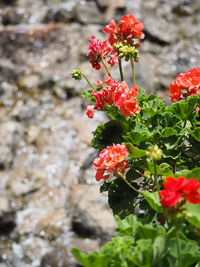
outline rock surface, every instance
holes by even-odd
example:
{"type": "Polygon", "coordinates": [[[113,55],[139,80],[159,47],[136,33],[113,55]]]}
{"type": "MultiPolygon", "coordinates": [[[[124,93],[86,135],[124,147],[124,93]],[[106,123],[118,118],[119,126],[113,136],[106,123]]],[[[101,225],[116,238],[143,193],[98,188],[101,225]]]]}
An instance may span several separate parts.
{"type": "MultiPolygon", "coordinates": [[[[82,90],[89,87],[84,79],[79,82],[72,80],[70,72],[74,69],[81,68],[93,84],[97,79],[104,79],[105,75],[98,71],[93,70],[86,57],[89,37],[94,34],[97,38],[105,38],[101,28],[112,19],[119,20],[121,15],[132,13],[144,24],[145,39],[141,48],[139,63],[135,64],[137,84],[151,93],[155,92],[162,97],[166,97],[169,83],[180,73],[200,64],[200,2],[196,0],[192,1],[142,0],[92,0],[88,1],[80,0],[2,0],[0,4],[0,104],[0,245],[0,266],[33,267],[72,267],[78,265],[70,253],[70,247],[74,244],[87,252],[94,249],[98,249],[101,243],[112,236],[115,225],[111,212],[107,205],[107,196],[99,193],[99,185],[95,184],[94,173],[91,164],[97,153],[90,145],[93,131],[98,124],[108,119],[101,113],[96,113],[92,121],[85,116],[86,103],[80,97],[82,90]]],[[[125,79],[132,85],[130,65],[125,64],[125,79]]],[[[114,68],[111,72],[116,79],[120,79],[118,69],[114,68]]]]}

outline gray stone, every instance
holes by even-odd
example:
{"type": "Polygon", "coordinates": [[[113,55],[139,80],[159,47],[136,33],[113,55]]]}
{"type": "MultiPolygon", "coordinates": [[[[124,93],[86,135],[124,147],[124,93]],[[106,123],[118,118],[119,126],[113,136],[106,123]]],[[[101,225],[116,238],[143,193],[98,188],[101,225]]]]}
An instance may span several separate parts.
{"type": "Polygon", "coordinates": [[[78,233],[81,236],[96,236],[102,239],[107,239],[113,235],[116,225],[111,211],[107,203],[107,196],[105,193],[99,194],[99,185],[87,185],[82,184],[73,186],[71,192],[71,204],[73,212],[72,211],[73,216],[72,221],[74,231],[78,233]]]}

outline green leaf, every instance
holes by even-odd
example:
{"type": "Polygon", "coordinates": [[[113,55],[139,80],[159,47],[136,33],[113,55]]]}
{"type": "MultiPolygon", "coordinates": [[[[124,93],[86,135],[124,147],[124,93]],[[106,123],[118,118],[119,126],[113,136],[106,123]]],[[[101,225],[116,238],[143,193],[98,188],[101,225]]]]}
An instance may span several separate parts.
{"type": "Polygon", "coordinates": [[[141,177],[141,174],[136,171],[136,169],[132,168],[130,168],[126,174],[126,179],[130,181],[132,181],[141,177]]]}
{"type": "Polygon", "coordinates": [[[199,142],[200,142],[200,128],[196,128],[193,130],[189,130],[189,131],[194,139],[199,142]]]}
{"type": "MultiPolygon", "coordinates": [[[[122,179],[118,178],[111,182],[111,184],[108,191],[108,203],[113,212],[114,215],[118,215],[121,217],[119,218],[124,218],[128,215],[134,213],[134,205],[135,199],[138,194],[125,183],[122,179]]],[[[138,185],[129,181],[134,187],[138,189],[138,185]]]]}
{"type": "Polygon", "coordinates": [[[148,239],[141,239],[136,242],[137,245],[135,246],[133,251],[130,255],[130,260],[137,266],[147,267],[151,267],[152,265],[152,260],[153,256],[152,249],[152,240],[148,239]]]}
{"type": "Polygon", "coordinates": [[[128,142],[131,142],[132,144],[139,145],[144,142],[146,141],[150,141],[152,138],[152,136],[147,132],[143,132],[145,131],[140,132],[133,130],[129,132],[124,136],[123,135],[124,140],[128,142]]]}
{"type": "Polygon", "coordinates": [[[93,266],[99,267],[103,267],[101,266],[107,267],[110,260],[113,254],[107,253],[106,258],[105,255],[95,251],[90,253],[89,255],[83,252],[79,249],[75,247],[73,247],[72,246],[71,251],[75,257],[83,266],[88,267],[95,267],[93,266]]]}
{"type": "Polygon", "coordinates": [[[123,143],[125,144],[127,148],[129,153],[129,157],[134,158],[138,158],[146,156],[146,154],[145,150],[142,150],[134,146],[133,144],[129,143],[123,143]]]}
{"type": "Polygon", "coordinates": [[[196,178],[200,183],[200,168],[195,168],[191,170],[184,170],[177,172],[176,173],[175,177],[184,176],[188,179],[191,178],[196,178]]]}
{"type": "Polygon", "coordinates": [[[160,261],[160,259],[164,257],[166,255],[167,251],[167,240],[165,236],[164,235],[160,235],[156,237],[152,246],[153,254],[153,262],[154,264],[160,261]]]}
{"type": "Polygon", "coordinates": [[[149,204],[155,211],[163,213],[163,209],[160,203],[160,198],[158,194],[158,192],[151,193],[148,191],[142,191],[142,193],[144,197],[149,204]]]}
{"type": "MultiPolygon", "coordinates": [[[[190,242],[180,239],[179,238],[180,246],[181,256],[182,266],[184,267],[188,267],[200,260],[200,253],[198,245],[193,243],[194,242],[190,242]]],[[[177,243],[176,238],[173,238],[168,241],[169,252],[173,257],[175,259],[174,264],[174,266],[178,266],[178,259],[177,254],[178,256],[177,247],[177,243]]]]}
{"type": "Polygon", "coordinates": [[[165,101],[163,100],[161,100],[157,98],[155,98],[151,100],[148,100],[151,98],[148,98],[147,102],[144,103],[143,108],[152,118],[155,114],[160,113],[164,111],[166,107],[165,106],[165,101]]]}
{"type": "Polygon", "coordinates": [[[108,191],[111,184],[111,182],[104,181],[104,182],[100,187],[100,193],[107,192],[108,191]]]}
{"type": "Polygon", "coordinates": [[[91,98],[91,94],[92,90],[83,90],[82,95],[83,98],[91,98]]]}
{"type": "Polygon", "coordinates": [[[187,220],[193,225],[198,228],[200,228],[200,204],[195,204],[195,205],[188,202],[187,201],[185,205],[186,207],[185,215],[187,220]]]}
{"type": "Polygon", "coordinates": [[[105,148],[107,146],[112,146],[114,142],[114,144],[121,144],[124,140],[122,137],[123,133],[124,134],[122,125],[121,125],[119,121],[115,120],[111,120],[103,125],[101,123],[93,133],[94,136],[91,143],[93,147],[98,149],[101,150],[105,148]]]}
{"type": "Polygon", "coordinates": [[[117,228],[116,228],[115,232],[120,235],[134,235],[136,231],[138,226],[142,224],[138,221],[136,216],[132,214],[130,214],[122,220],[121,220],[119,216],[115,216],[115,220],[117,224],[117,228]]]}
{"type": "MultiPolygon", "coordinates": [[[[172,168],[169,164],[165,163],[162,163],[159,165],[156,164],[157,169],[157,173],[158,175],[167,176],[174,176],[172,169],[172,168]]],[[[154,163],[150,161],[148,161],[146,162],[147,168],[150,172],[150,173],[154,174],[154,163]]]]}
{"type": "Polygon", "coordinates": [[[167,138],[168,137],[173,135],[177,135],[178,133],[176,132],[178,131],[171,127],[166,127],[166,129],[165,127],[161,133],[161,137],[167,138]]]}

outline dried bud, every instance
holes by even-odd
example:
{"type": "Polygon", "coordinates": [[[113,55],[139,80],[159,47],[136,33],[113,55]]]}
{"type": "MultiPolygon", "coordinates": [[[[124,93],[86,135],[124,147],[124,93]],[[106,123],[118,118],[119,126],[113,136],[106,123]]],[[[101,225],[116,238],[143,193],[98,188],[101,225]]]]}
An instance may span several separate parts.
{"type": "Polygon", "coordinates": [[[75,70],[71,72],[72,77],[76,80],[81,80],[83,73],[79,70],[75,70]]]}
{"type": "Polygon", "coordinates": [[[162,150],[160,149],[159,148],[156,144],[155,146],[152,147],[152,146],[148,148],[148,150],[146,152],[146,156],[150,159],[156,161],[160,160],[162,157],[162,150]]]}

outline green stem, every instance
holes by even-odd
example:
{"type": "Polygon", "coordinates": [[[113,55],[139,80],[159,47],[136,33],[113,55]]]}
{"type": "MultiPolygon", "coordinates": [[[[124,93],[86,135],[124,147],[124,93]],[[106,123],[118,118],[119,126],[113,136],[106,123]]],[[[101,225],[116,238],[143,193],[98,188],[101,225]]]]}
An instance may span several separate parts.
{"type": "Polygon", "coordinates": [[[184,123],[183,128],[185,128],[187,120],[185,120],[184,123]]]}
{"type": "Polygon", "coordinates": [[[121,58],[119,58],[119,67],[121,79],[121,81],[124,81],[124,78],[122,69],[122,65],[121,58]]]}
{"type": "Polygon", "coordinates": [[[95,89],[90,82],[85,74],[83,74],[83,76],[86,80],[91,88],[94,90],[95,90],[95,89]]]}
{"type": "Polygon", "coordinates": [[[133,81],[133,85],[135,85],[135,74],[134,65],[132,57],[130,57],[131,65],[132,69],[133,81]]]}
{"type": "Polygon", "coordinates": [[[139,194],[143,195],[142,192],[138,191],[135,187],[131,185],[123,175],[119,172],[118,171],[118,176],[123,179],[126,184],[136,192],[139,194]]]}
{"type": "Polygon", "coordinates": [[[180,249],[179,234],[178,227],[176,224],[176,240],[177,246],[178,260],[178,267],[182,267],[181,256],[180,249]]]}
{"type": "Polygon", "coordinates": [[[159,190],[159,186],[158,179],[157,170],[156,161],[154,161],[154,185],[155,185],[157,190],[159,190]]]}

